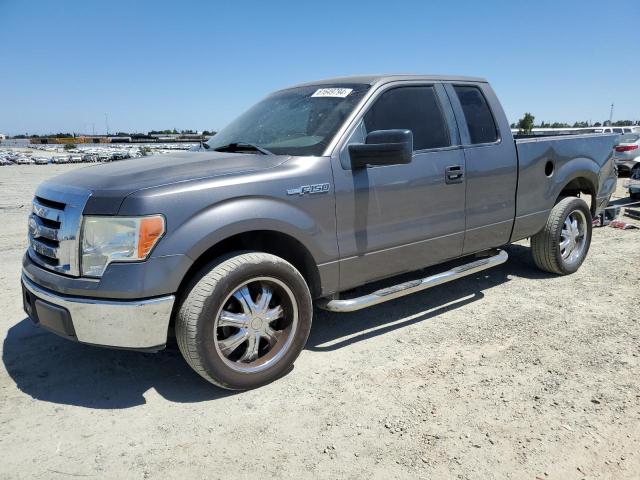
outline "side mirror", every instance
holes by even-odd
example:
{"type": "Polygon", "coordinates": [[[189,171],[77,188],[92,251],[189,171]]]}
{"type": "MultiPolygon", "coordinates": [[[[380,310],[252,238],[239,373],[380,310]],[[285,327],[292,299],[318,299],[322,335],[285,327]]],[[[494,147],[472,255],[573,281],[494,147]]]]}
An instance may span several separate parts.
{"type": "Polygon", "coordinates": [[[407,164],[411,162],[413,150],[413,136],[410,130],[394,129],[396,130],[379,130],[370,132],[367,136],[364,144],[353,144],[348,146],[352,169],[364,168],[368,165],[384,165],[407,164]]]}

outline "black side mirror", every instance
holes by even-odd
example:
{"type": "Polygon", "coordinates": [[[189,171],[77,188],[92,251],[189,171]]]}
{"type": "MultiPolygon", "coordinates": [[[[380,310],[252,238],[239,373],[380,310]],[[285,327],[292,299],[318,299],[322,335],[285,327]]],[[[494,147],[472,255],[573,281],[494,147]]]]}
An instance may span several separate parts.
{"type": "Polygon", "coordinates": [[[349,152],[351,163],[353,169],[364,168],[368,165],[384,165],[407,164],[411,162],[413,150],[413,136],[410,130],[394,129],[396,130],[379,130],[370,132],[367,136],[364,144],[355,144],[349,145],[349,152]]]}

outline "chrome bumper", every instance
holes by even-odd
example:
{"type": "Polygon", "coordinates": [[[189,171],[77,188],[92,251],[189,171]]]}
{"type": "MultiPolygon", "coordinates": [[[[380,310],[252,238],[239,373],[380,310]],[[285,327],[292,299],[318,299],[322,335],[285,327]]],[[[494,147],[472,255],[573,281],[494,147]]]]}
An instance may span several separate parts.
{"type": "Polygon", "coordinates": [[[150,299],[121,301],[79,297],[61,296],[40,287],[22,275],[22,285],[31,295],[25,302],[25,311],[37,323],[42,323],[43,327],[67,337],[85,343],[120,348],[143,349],[160,349],[166,344],[168,328],[175,298],[173,295],[150,299]],[[72,323],[63,331],[39,321],[39,317],[46,318],[62,318],[59,324],[72,323]]]}

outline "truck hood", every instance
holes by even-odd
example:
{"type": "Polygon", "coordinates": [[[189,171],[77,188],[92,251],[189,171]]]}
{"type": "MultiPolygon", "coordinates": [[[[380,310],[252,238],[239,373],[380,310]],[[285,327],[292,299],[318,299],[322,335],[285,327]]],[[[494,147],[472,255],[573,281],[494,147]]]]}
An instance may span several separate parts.
{"type": "Polygon", "coordinates": [[[272,168],[287,160],[288,156],[207,152],[184,152],[167,155],[155,155],[128,160],[119,161],[82,168],[57,176],[41,185],[42,190],[63,192],[68,189],[89,191],[90,196],[85,209],[85,214],[116,214],[125,197],[139,190],[193,180],[215,177],[272,168]]]}

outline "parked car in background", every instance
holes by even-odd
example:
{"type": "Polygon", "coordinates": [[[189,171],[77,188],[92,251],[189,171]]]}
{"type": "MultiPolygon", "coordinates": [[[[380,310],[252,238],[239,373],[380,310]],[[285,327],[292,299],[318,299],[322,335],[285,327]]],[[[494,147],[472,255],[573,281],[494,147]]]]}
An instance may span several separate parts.
{"type": "Polygon", "coordinates": [[[36,165],[44,165],[49,163],[49,158],[45,157],[32,157],[33,160],[36,165]]]}
{"type": "Polygon", "coordinates": [[[620,137],[617,144],[614,149],[614,160],[619,173],[630,174],[634,168],[640,165],[640,133],[628,133],[630,134],[625,134],[620,137]]]}
{"type": "Polygon", "coordinates": [[[34,164],[34,162],[31,158],[24,155],[19,155],[15,157],[14,162],[19,165],[27,165],[34,164]]]}

